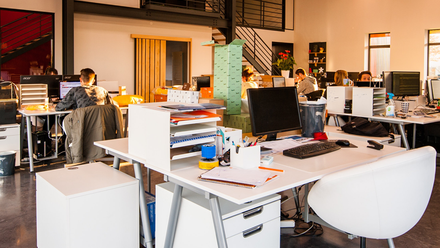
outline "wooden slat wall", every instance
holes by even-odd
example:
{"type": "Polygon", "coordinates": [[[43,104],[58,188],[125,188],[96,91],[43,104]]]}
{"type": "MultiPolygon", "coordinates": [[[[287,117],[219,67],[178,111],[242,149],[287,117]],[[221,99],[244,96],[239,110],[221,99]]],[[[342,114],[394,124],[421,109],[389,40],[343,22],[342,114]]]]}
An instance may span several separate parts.
{"type": "Polygon", "coordinates": [[[154,102],[154,97],[152,90],[156,87],[166,85],[166,40],[135,38],[136,46],[136,90],[135,94],[143,96],[145,102],[154,102]]]}

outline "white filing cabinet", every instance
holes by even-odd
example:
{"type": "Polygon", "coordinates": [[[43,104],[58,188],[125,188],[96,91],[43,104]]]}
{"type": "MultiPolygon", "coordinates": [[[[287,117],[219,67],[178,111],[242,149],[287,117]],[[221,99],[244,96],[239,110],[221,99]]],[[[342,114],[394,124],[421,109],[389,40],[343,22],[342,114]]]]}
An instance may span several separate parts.
{"type": "MultiPolygon", "coordinates": [[[[280,247],[280,195],[274,194],[243,205],[238,205],[223,199],[219,198],[220,205],[227,242],[229,248],[237,248],[250,247],[255,248],[280,247]]],[[[186,247],[197,248],[217,248],[217,242],[211,213],[208,200],[202,195],[193,192],[183,188],[181,207],[174,242],[174,248],[186,247]]],[[[166,232],[174,188],[174,183],[164,183],[156,186],[156,247],[164,247],[166,232]]]]}
{"type": "Polygon", "coordinates": [[[139,248],[139,183],[136,179],[102,163],[93,163],[75,167],[65,168],[36,173],[37,231],[37,248],[94,248],[98,247],[131,248],[139,248]]]}
{"type": "Polygon", "coordinates": [[[20,150],[20,125],[18,124],[3,124],[5,125],[0,125],[0,151],[16,151],[16,157],[15,166],[20,166],[21,151],[20,150]]]}
{"type": "Polygon", "coordinates": [[[380,115],[380,114],[385,112],[386,104],[386,88],[361,87],[353,87],[353,94],[352,113],[353,115],[366,116],[380,115]]]}
{"type": "Polygon", "coordinates": [[[326,107],[329,112],[342,113],[344,113],[345,101],[347,99],[353,99],[353,87],[341,86],[331,86],[327,87],[327,105],[326,107]]]}

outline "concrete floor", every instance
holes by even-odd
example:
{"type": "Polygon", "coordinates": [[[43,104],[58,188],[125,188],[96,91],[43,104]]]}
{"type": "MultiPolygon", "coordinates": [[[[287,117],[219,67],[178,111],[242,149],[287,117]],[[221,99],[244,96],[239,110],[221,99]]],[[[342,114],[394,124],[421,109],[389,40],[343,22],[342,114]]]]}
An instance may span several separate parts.
{"type": "MultiPolygon", "coordinates": [[[[23,166],[16,169],[16,173],[12,176],[0,177],[0,248],[9,248],[16,247],[31,248],[36,247],[36,235],[35,174],[29,172],[29,166],[23,166]]],[[[427,210],[421,220],[412,230],[398,238],[394,239],[396,247],[405,248],[440,247],[440,177],[437,172],[433,193],[427,210]]],[[[312,236],[290,237],[294,234],[293,229],[282,229],[281,242],[281,248],[305,247],[311,248],[315,247],[344,248],[359,247],[359,239],[349,240],[346,235],[324,227],[322,236],[312,236]]],[[[40,163],[35,166],[36,173],[43,171],[63,167],[64,161],[58,160],[49,165],[40,163]]],[[[375,240],[367,239],[367,247],[388,247],[386,240],[375,240]]],[[[152,193],[155,193],[154,185],[163,182],[163,175],[152,171],[152,193]]],[[[121,171],[134,176],[133,169],[131,165],[126,163],[121,165],[121,171]]],[[[290,209],[294,208],[294,202],[291,200],[283,204],[283,209],[290,209]]],[[[143,168],[145,187],[146,189],[148,183],[146,179],[147,168],[143,168]]]]}

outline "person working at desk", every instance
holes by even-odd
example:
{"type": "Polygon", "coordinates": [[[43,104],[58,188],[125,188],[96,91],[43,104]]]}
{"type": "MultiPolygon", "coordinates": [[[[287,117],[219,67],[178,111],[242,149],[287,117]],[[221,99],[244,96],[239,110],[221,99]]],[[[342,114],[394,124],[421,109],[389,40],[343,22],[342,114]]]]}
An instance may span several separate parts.
{"type": "Polygon", "coordinates": [[[335,73],[334,79],[337,86],[352,86],[353,84],[353,82],[352,81],[348,79],[348,75],[347,71],[343,70],[337,70],[335,73]],[[349,81],[348,85],[346,84],[344,84],[344,79],[349,81]]]}
{"type": "Polygon", "coordinates": [[[372,75],[370,71],[363,71],[359,73],[358,77],[358,81],[361,81],[366,82],[371,81],[372,75]]]}
{"type": "Polygon", "coordinates": [[[304,95],[306,95],[316,90],[317,88],[317,86],[316,79],[311,77],[312,76],[308,76],[303,68],[300,68],[296,70],[295,73],[297,75],[297,79],[296,77],[295,81],[298,82],[297,91],[298,95],[302,93],[304,95]]]}
{"type": "Polygon", "coordinates": [[[81,86],[72,88],[60,102],[56,105],[55,110],[60,111],[69,109],[73,109],[82,108],[95,105],[115,104],[112,100],[108,93],[108,91],[101,87],[93,85],[95,78],[95,73],[91,68],[86,68],[81,70],[80,74],[80,78],[81,86]]]}

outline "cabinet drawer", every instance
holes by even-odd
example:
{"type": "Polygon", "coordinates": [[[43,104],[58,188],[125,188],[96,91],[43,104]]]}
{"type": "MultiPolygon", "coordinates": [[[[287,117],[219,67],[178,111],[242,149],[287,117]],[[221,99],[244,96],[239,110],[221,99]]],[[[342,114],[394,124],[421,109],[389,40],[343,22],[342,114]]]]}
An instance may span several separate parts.
{"type": "Polygon", "coordinates": [[[265,205],[259,206],[250,210],[244,212],[223,220],[226,238],[233,236],[255,226],[259,225],[275,218],[279,221],[280,211],[280,201],[275,201],[265,205]]]}
{"type": "Polygon", "coordinates": [[[267,222],[254,226],[239,233],[227,239],[228,247],[249,247],[255,248],[280,247],[280,221],[278,217],[267,222]]]}
{"type": "Polygon", "coordinates": [[[17,135],[9,135],[7,136],[0,134],[0,149],[1,151],[14,150],[19,150],[20,145],[19,136],[17,135]]]}
{"type": "Polygon", "coordinates": [[[16,127],[0,127],[0,137],[2,136],[15,135],[19,135],[20,131],[20,128],[16,127]]]}

